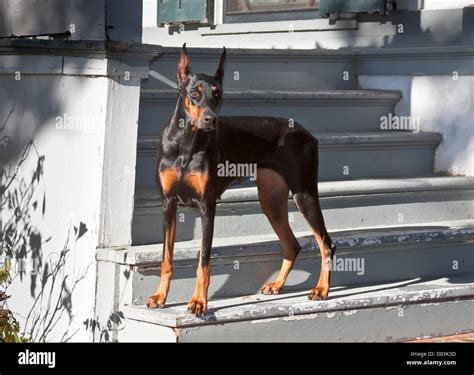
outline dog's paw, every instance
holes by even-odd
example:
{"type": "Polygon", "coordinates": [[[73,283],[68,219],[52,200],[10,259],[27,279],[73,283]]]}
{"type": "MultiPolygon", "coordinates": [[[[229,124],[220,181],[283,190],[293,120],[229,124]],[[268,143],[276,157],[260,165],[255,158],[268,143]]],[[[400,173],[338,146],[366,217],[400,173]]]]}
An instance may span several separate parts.
{"type": "Polygon", "coordinates": [[[282,290],[283,285],[273,282],[269,282],[271,283],[267,283],[261,288],[261,292],[265,295],[275,295],[280,294],[281,288],[282,290]]]}
{"type": "Polygon", "coordinates": [[[326,300],[328,297],[329,291],[329,287],[319,287],[317,286],[311,290],[309,296],[307,297],[311,300],[326,300]]]}
{"type": "Polygon", "coordinates": [[[206,299],[198,296],[193,296],[190,300],[187,306],[188,311],[193,314],[194,314],[199,317],[204,316],[207,312],[207,303],[206,299]]]}
{"type": "Polygon", "coordinates": [[[148,296],[147,303],[147,307],[152,308],[158,308],[156,307],[163,308],[165,305],[165,298],[163,295],[159,294],[156,294],[149,297],[148,296]]]}

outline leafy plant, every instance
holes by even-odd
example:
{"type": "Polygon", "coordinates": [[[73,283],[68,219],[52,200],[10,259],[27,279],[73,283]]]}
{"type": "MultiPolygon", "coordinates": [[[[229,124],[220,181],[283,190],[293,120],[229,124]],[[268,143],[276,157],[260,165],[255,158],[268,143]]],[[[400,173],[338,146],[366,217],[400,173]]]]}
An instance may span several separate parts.
{"type": "Polygon", "coordinates": [[[11,264],[7,259],[0,268],[0,284],[2,287],[0,290],[0,343],[28,342],[29,340],[24,334],[20,334],[20,327],[19,323],[10,310],[6,306],[6,302],[9,297],[6,292],[6,287],[10,284],[11,280],[9,272],[11,264]]]}

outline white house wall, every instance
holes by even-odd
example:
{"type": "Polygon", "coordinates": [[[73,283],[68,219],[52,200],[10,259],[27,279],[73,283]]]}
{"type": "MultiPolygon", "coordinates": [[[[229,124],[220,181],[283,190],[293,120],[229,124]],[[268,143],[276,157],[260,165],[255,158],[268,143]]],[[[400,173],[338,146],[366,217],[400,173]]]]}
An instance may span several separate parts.
{"type": "Polygon", "coordinates": [[[403,76],[360,76],[359,81],[362,88],[401,90],[403,98],[395,108],[397,116],[409,116],[413,119],[419,119],[421,132],[437,132],[443,135],[443,140],[437,151],[435,161],[435,172],[453,175],[459,175],[474,176],[474,76],[458,76],[454,74],[450,76],[425,76],[421,77],[403,76]]]}
{"type": "MultiPolygon", "coordinates": [[[[143,0],[143,43],[156,44],[167,47],[179,46],[186,42],[189,47],[215,48],[224,45],[229,48],[292,49],[336,49],[350,47],[381,47],[400,42],[396,39],[402,39],[398,33],[397,27],[402,23],[408,29],[413,26],[420,27],[419,31],[429,37],[421,42],[422,45],[431,40],[442,43],[451,42],[458,37],[462,27],[463,7],[473,5],[474,0],[457,0],[453,1],[425,0],[424,10],[412,19],[413,25],[406,24],[406,16],[401,17],[394,23],[384,16],[382,21],[375,29],[373,24],[367,24],[367,20],[358,23],[352,20],[340,20],[333,22],[325,19],[275,21],[234,23],[227,24],[223,23],[223,10],[224,0],[217,0],[215,7],[215,28],[200,27],[196,30],[188,30],[181,32],[171,32],[169,26],[157,27],[157,0],[143,0]]],[[[406,5],[402,0],[400,8],[405,9],[412,9],[412,5],[406,5]]],[[[378,22],[376,17],[373,22],[378,22]]]]}
{"type": "MultiPolygon", "coordinates": [[[[25,238],[25,253],[24,273],[18,272],[22,261],[14,260],[12,274],[14,281],[7,293],[12,296],[8,305],[20,322],[21,330],[30,333],[35,341],[86,341],[91,339],[91,334],[82,322],[94,316],[95,280],[96,276],[95,251],[98,241],[108,79],[104,77],[25,75],[20,81],[15,81],[12,75],[2,75],[0,81],[1,123],[7,118],[9,111],[13,111],[7,123],[4,134],[11,136],[12,147],[19,145],[17,152],[2,160],[2,167],[14,171],[22,156],[22,151],[31,139],[33,145],[24,163],[19,166],[17,178],[7,191],[13,193],[29,185],[37,168],[38,157],[44,157],[43,172],[32,185],[31,198],[24,199],[22,219],[16,226],[25,238]],[[66,119],[65,128],[61,128],[60,118],[66,119]],[[31,226],[31,233],[27,233],[26,225],[31,226]]],[[[15,215],[10,209],[2,210],[2,230],[15,215]]],[[[18,257],[22,251],[19,244],[15,249],[14,257],[18,257]]]]}
{"type": "Polygon", "coordinates": [[[442,9],[455,8],[467,6],[474,4],[474,0],[424,0],[424,9],[442,9]]]}

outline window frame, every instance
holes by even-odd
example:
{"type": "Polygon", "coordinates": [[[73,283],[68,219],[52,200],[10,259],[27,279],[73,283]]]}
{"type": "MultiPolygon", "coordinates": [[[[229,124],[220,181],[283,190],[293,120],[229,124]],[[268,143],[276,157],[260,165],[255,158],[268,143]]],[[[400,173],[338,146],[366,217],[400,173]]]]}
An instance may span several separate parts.
{"type": "Polygon", "coordinates": [[[165,25],[193,24],[203,25],[203,26],[215,24],[214,16],[215,2],[214,0],[199,0],[204,8],[203,14],[200,19],[187,20],[172,20],[168,18],[162,18],[161,15],[162,15],[161,0],[156,0],[157,4],[157,24],[159,28],[165,25]]]}
{"type": "Polygon", "coordinates": [[[245,12],[234,12],[228,11],[228,0],[223,0],[223,24],[248,23],[280,21],[305,20],[320,19],[319,6],[318,8],[304,9],[278,10],[253,11],[245,12]]]}

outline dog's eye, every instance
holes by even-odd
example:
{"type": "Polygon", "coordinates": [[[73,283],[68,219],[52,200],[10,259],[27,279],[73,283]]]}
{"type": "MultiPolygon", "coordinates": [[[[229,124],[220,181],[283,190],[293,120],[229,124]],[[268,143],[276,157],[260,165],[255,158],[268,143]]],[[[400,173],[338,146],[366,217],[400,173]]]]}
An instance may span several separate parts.
{"type": "Polygon", "coordinates": [[[213,95],[215,99],[219,99],[221,95],[220,92],[216,91],[212,93],[214,94],[213,95]]]}
{"type": "Polygon", "coordinates": [[[199,92],[196,90],[194,89],[190,91],[190,96],[193,98],[197,98],[199,96],[199,92]]]}

